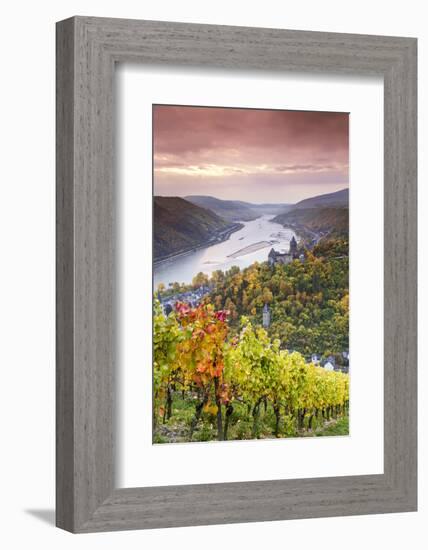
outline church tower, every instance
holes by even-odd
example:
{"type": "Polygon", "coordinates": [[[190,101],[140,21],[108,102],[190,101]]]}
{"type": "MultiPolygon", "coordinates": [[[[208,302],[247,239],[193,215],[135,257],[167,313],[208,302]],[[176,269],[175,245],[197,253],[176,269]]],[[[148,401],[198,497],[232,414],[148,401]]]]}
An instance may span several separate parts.
{"type": "Polygon", "coordinates": [[[270,312],[269,307],[267,303],[265,303],[263,310],[263,327],[265,328],[269,328],[270,324],[270,312]]]}
{"type": "Polygon", "coordinates": [[[294,234],[290,242],[289,248],[289,252],[292,256],[293,258],[296,257],[297,257],[297,242],[294,236],[294,234]]]}

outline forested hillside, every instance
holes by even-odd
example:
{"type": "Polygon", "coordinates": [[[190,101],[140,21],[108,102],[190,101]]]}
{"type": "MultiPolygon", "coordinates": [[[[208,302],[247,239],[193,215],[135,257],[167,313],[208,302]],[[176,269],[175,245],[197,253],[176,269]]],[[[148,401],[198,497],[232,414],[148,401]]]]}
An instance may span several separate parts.
{"type": "Polygon", "coordinates": [[[306,208],[337,207],[348,207],[349,203],[349,189],[347,188],[336,192],[315,196],[301,201],[295,204],[293,208],[295,209],[306,208]]]}
{"type": "Polygon", "coordinates": [[[239,224],[234,224],[223,219],[211,211],[193,204],[179,197],[154,197],[154,222],[153,243],[154,249],[153,253],[154,261],[207,244],[212,244],[227,237],[232,231],[240,228],[239,224]]]}
{"type": "Polygon", "coordinates": [[[240,316],[245,315],[255,324],[261,324],[263,304],[268,304],[271,312],[271,324],[268,330],[270,336],[280,340],[281,347],[298,351],[306,356],[315,353],[325,356],[335,353],[339,354],[349,348],[348,336],[349,324],[348,243],[346,239],[340,240],[321,241],[307,256],[305,262],[295,261],[288,265],[277,265],[272,268],[266,263],[255,263],[241,271],[236,266],[225,273],[218,271],[213,273],[211,281],[215,288],[209,297],[216,309],[225,309],[230,311],[230,325],[238,327],[240,316]]]}
{"type": "Polygon", "coordinates": [[[229,200],[223,200],[208,196],[188,196],[184,198],[190,202],[204,208],[209,209],[226,220],[231,221],[249,221],[257,218],[260,214],[251,208],[251,205],[241,201],[229,200]]]}
{"type": "Polygon", "coordinates": [[[342,237],[347,235],[349,231],[349,209],[344,207],[340,208],[328,207],[330,208],[308,208],[294,209],[289,212],[277,216],[271,221],[293,228],[305,238],[312,233],[320,234],[321,236],[326,235],[338,237],[342,237]]]}

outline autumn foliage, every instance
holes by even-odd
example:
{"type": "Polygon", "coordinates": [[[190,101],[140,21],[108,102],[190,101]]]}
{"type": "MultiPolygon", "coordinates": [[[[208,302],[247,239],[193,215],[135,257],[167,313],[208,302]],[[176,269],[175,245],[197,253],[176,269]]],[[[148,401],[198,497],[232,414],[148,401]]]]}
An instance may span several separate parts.
{"type": "Polygon", "coordinates": [[[349,378],[347,374],[331,371],[307,363],[301,354],[281,349],[279,340],[272,341],[264,329],[253,327],[245,316],[241,319],[239,332],[231,334],[229,328],[230,311],[223,309],[216,311],[212,304],[201,304],[195,309],[183,303],[176,304],[176,310],[167,316],[163,314],[159,302],[155,299],[154,324],[154,386],[153,415],[154,431],[174,418],[173,403],[181,400],[194,405],[192,416],[185,427],[185,440],[191,441],[204,418],[213,424],[217,440],[228,439],[230,428],[235,421],[234,409],[238,406],[246,411],[246,416],[252,427],[250,437],[259,437],[259,425],[262,412],[273,411],[275,421],[272,427],[271,437],[281,437],[281,425],[291,422],[296,430],[311,429],[314,418],[328,420],[331,416],[346,415],[349,401],[349,378]]]}

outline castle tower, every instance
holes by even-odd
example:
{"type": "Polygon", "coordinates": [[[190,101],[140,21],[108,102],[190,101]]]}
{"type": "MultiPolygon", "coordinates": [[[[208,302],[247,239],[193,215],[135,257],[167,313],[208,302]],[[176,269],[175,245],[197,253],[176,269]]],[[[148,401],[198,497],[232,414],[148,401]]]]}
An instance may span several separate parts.
{"type": "Polygon", "coordinates": [[[270,312],[269,307],[267,303],[265,303],[263,310],[263,327],[265,328],[269,328],[270,324],[270,312]]]}
{"type": "Polygon", "coordinates": [[[297,242],[294,236],[294,234],[292,238],[290,241],[289,253],[294,257],[296,256],[297,258],[297,242]]]}
{"type": "Polygon", "coordinates": [[[268,262],[270,266],[273,266],[275,263],[276,257],[276,253],[274,249],[275,248],[271,248],[271,249],[268,256],[268,262]]]}

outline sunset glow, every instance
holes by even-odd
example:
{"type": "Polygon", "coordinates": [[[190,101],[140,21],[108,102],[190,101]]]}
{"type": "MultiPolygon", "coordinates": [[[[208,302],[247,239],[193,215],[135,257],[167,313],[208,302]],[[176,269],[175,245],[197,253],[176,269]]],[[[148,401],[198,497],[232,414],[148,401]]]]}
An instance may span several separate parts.
{"type": "Polygon", "coordinates": [[[348,186],[348,135],[349,117],[347,113],[337,113],[171,106],[156,105],[153,109],[154,161],[154,195],[174,196],[199,195],[211,195],[226,199],[243,199],[254,202],[294,202],[310,196],[331,192],[348,186]]]}

